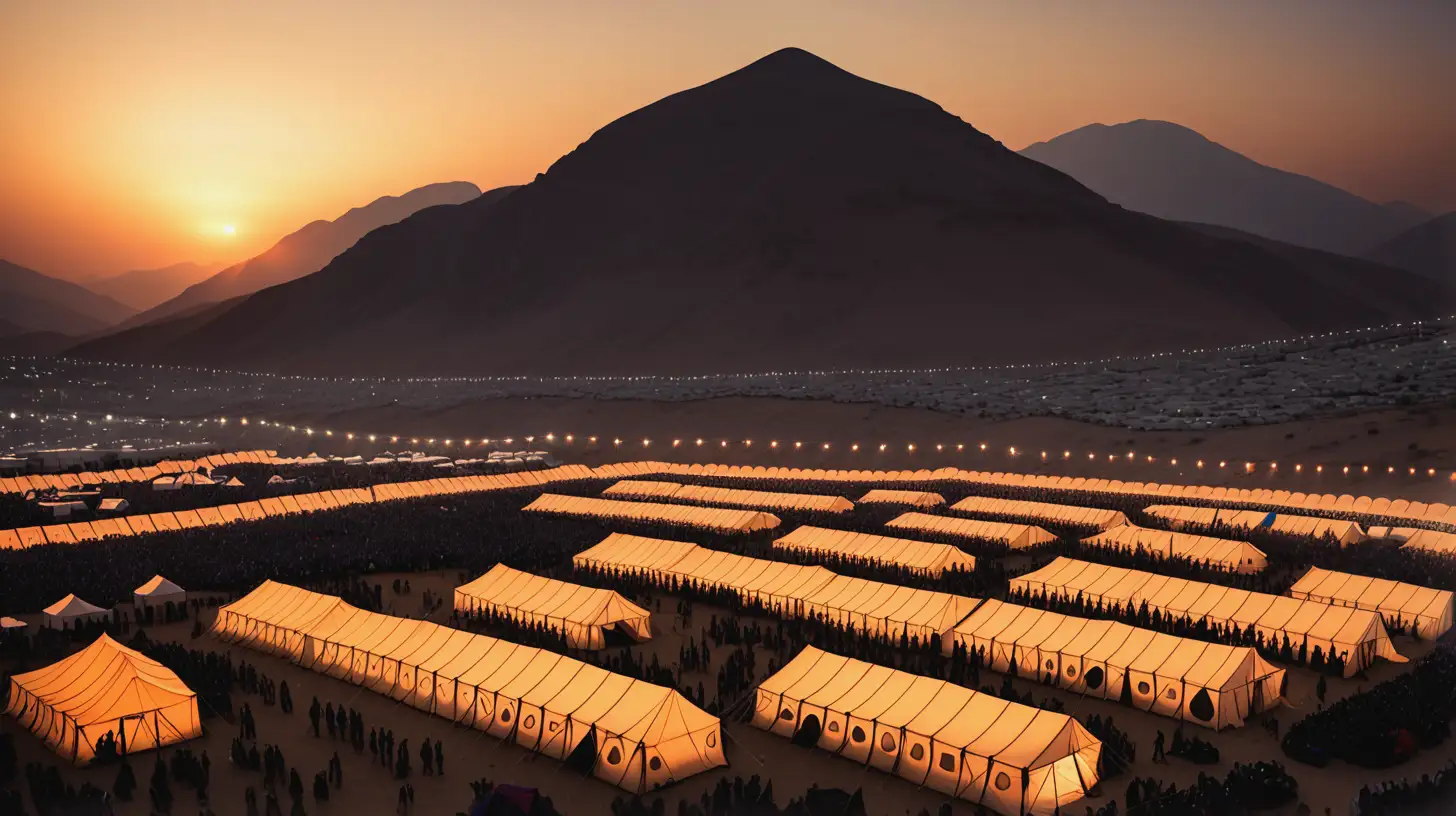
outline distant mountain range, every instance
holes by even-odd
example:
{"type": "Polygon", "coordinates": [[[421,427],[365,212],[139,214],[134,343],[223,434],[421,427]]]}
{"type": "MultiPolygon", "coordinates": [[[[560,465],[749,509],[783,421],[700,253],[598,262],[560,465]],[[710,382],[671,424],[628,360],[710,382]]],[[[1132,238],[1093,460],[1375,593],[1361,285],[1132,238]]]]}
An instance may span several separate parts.
{"type": "Polygon", "coordinates": [[[179,295],[188,287],[216,273],[226,265],[219,263],[202,264],[185,262],[157,269],[136,270],[114,275],[96,277],[79,281],[84,286],[92,291],[109,297],[139,311],[149,309],[179,295]]]}
{"type": "Polygon", "coordinates": [[[1423,275],[1456,290],[1456,211],[1432,219],[1406,231],[1368,252],[1366,258],[1423,275]]]}
{"type": "MultiPolygon", "coordinates": [[[[316,272],[372,230],[401,220],[425,208],[469,201],[483,195],[478,187],[470,182],[448,182],[428,185],[399,196],[384,196],[364,206],[352,209],[334,221],[316,220],[282,239],[264,253],[241,263],[230,266],[125,322],[121,328],[132,328],[185,312],[196,307],[228,300],[316,272]]],[[[491,194],[502,195],[511,188],[503,188],[491,194]]]]}
{"type": "Polygon", "coordinates": [[[1431,216],[1405,201],[1379,205],[1315,179],[1262,165],[1181,125],[1153,120],[1140,120],[1116,125],[1093,124],[1024,148],[1021,154],[1065,172],[1115,204],[1161,218],[1229,227],[1288,243],[1357,257],[1431,216]]]}
{"type": "Polygon", "coordinates": [[[11,336],[34,332],[42,332],[74,335],[99,331],[130,317],[135,310],[111,298],[93,292],[77,284],[51,277],[0,259],[0,336],[11,336]]]}
{"type": "Polygon", "coordinates": [[[1310,250],[1219,236],[1116,206],[1058,170],[1019,155],[924,98],[854,76],[804,51],[786,48],[707,85],[677,93],[610,123],[532,182],[502,198],[433,208],[372,232],[314,274],[256,292],[195,319],[163,339],[116,337],[72,351],[82,356],[318,374],[579,373],[689,373],[1039,361],[1248,341],[1431,314],[1442,306],[1439,286],[1408,271],[1310,250]]]}

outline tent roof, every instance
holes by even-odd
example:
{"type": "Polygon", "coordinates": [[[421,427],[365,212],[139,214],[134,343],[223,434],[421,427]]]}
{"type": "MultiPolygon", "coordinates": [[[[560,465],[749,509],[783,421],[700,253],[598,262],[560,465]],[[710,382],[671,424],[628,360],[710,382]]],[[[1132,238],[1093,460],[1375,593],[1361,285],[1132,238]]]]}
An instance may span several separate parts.
{"type": "Polygon", "coordinates": [[[82,726],[97,723],[115,722],[125,716],[163,709],[195,698],[196,694],[169,669],[103,634],[86,649],[42,669],[13,676],[12,681],[46,705],[82,726]]]}
{"type": "Polygon", "coordinates": [[[151,596],[161,596],[179,594],[184,594],[184,590],[174,583],[158,574],[139,587],[134,591],[134,595],[151,596]]]}
{"type": "Polygon", "coordinates": [[[1092,526],[1103,530],[1126,522],[1126,516],[1119,511],[1070,505],[1004,499],[990,497],[970,496],[952,505],[950,510],[971,514],[986,514],[1036,519],[1052,523],[1092,526]]]}
{"type": "Polygon", "coordinates": [[[43,610],[46,614],[58,617],[75,617],[89,615],[108,614],[108,611],[84,601],[73,594],[69,594],[43,610]]]}
{"type": "Polygon", "coordinates": [[[1084,543],[1130,551],[1141,549],[1175,558],[1185,558],[1196,562],[1211,563],[1247,572],[1258,571],[1267,566],[1267,555],[1248,542],[1178,532],[1144,528],[1128,523],[1102,532],[1089,538],[1083,539],[1084,543]]]}
{"type": "Polygon", "coordinates": [[[475,580],[457,588],[456,593],[485,603],[573,623],[592,626],[606,626],[624,620],[640,620],[650,617],[649,611],[631,602],[613,590],[588,587],[548,578],[517,570],[503,564],[499,564],[475,580]]]}
{"type": "Polygon", "coordinates": [[[858,500],[860,504],[900,504],[921,507],[930,507],[942,505],[946,502],[939,493],[920,491],[881,489],[871,489],[858,500]]]}
{"type": "Polygon", "coordinates": [[[900,566],[913,570],[938,574],[948,568],[971,570],[975,568],[975,559],[952,545],[927,542],[810,526],[802,526],[774,542],[775,548],[833,554],[900,566]]]}
{"type": "Polygon", "coordinates": [[[1288,590],[1291,597],[1379,612],[1386,617],[1418,622],[1424,635],[1434,638],[1444,633],[1452,624],[1453,592],[1383,579],[1374,578],[1313,567],[1288,590]]]}
{"type": "Polygon", "coordinates": [[[24,628],[29,625],[25,622],[9,616],[0,617],[0,629],[9,629],[24,628]]]}
{"type": "Polygon", "coordinates": [[[740,532],[777,527],[780,522],[778,518],[770,514],[748,510],[620,501],[544,493],[522,509],[530,511],[601,518],[614,518],[699,527],[730,532],[740,532]]]}
{"type": "Polygon", "coordinates": [[[1056,536],[1041,528],[1024,524],[940,516],[916,512],[907,512],[886,523],[890,528],[931,533],[978,540],[986,540],[1003,544],[1013,549],[1021,549],[1056,540],[1056,536]]]}

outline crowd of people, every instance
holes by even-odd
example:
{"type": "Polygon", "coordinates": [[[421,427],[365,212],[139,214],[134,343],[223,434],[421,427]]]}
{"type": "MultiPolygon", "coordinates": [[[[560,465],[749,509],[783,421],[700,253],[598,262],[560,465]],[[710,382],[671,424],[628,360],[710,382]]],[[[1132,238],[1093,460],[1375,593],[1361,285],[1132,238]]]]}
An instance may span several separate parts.
{"type": "Polygon", "coordinates": [[[1353,803],[1351,816],[1404,816],[1418,811],[1436,813],[1435,806],[1456,800],[1456,760],[1452,760],[1434,775],[1424,774],[1412,784],[1409,780],[1389,781],[1373,786],[1363,785],[1353,803]]]}
{"type": "Polygon", "coordinates": [[[1135,778],[1127,784],[1123,809],[1119,811],[1115,800],[1094,811],[1089,807],[1088,812],[1098,816],[1114,816],[1120,812],[1135,816],[1218,816],[1276,809],[1298,799],[1298,782],[1278,762],[1257,762],[1250,764],[1236,763],[1223,779],[1201,772],[1194,783],[1183,788],[1156,778],[1135,778]]]}

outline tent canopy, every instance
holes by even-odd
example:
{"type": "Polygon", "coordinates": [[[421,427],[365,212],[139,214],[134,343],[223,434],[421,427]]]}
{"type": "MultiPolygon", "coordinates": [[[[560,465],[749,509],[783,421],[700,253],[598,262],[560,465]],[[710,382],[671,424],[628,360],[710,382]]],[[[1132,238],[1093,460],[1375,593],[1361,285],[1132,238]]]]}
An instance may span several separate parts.
{"type": "Polygon", "coordinates": [[[1069,715],[1036,709],[948,683],[829,653],[809,645],[757,688],[752,725],[783,736],[815,741],[820,748],[952,796],[979,803],[1006,815],[1065,813],[1095,785],[1102,744],[1069,715]]]}
{"type": "Polygon", "coordinates": [[[858,500],[860,504],[879,504],[906,505],[924,509],[939,506],[945,504],[945,499],[939,493],[920,491],[881,489],[871,489],[858,500]]]}
{"type": "Polygon", "coordinates": [[[43,610],[47,625],[53,626],[60,625],[76,620],[97,618],[111,615],[109,611],[93,605],[72,594],[69,594],[43,610]]]}
{"type": "Polygon", "coordinates": [[[638,794],[726,763],[722,752],[719,720],[686,701],[677,691],[634,679],[549,651],[525,646],[424,621],[390,616],[358,609],[336,598],[269,581],[243,598],[220,609],[213,627],[221,638],[288,657],[306,668],[360,685],[414,707],[558,759],[567,759],[588,738],[594,746],[593,768],[597,777],[638,794]]]}
{"type": "Polygon", "coordinates": [[[1288,590],[1290,597],[1379,612],[1391,626],[1397,621],[1407,626],[1414,624],[1417,632],[1422,638],[1434,640],[1451,628],[1453,613],[1453,593],[1410,584],[1326,570],[1313,567],[1288,590]]]}
{"type": "Polygon", "coordinates": [[[1011,580],[1011,587],[1071,598],[1081,596],[1090,601],[1139,606],[1146,601],[1149,608],[1175,615],[1243,628],[1252,625],[1268,639],[1288,637],[1295,649],[1306,642],[1310,651],[1319,646],[1326,655],[1344,653],[1346,677],[1352,676],[1379,657],[1396,662],[1406,661],[1394,648],[1378,613],[1216,585],[1059,557],[1045,567],[1011,580]]]}
{"type": "Polygon", "coordinates": [[[1170,558],[1185,559],[1196,563],[1209,564],[1242,573],[1255,573],[1267,568],[1267,555],[1248,542],[1138,527],[1130,522],[1082,540],[1086,544],[1131,552],[1141,550],[1170,558]]]}
{"type": "Polygon", "coordinates": [[[466,612],[489,610],[505,613],[518,620],[529,623],[542,623],[564,634],[570,647],[598,649],[606,646],[606,630],[615,628],[642,642],[652,637],[649,611],[631,602],[615,591],[578,585],[539,576],[499,564],[479,578],[455,589],[454,606],[456,610],[466,612]]]}
{"type": "Polygon", "coordinates": [[[202,733],[195,694],[169,668],[103,635],[85,649],[48,667],[12,677],[7,711],[63,757],[81,765],[94,758],[96,741],[110,731],[116,737],[119,751],[129,753],[158,748],[199,737],[202,733]]]}
{"type": "Polygon", "coordinates": [[[1126,522],[1126,516],[1119,511],[1068,505],[977,496],[970,496],[952,505],[950,510],[971,515],[988,515],[1032,519],[1056,525],[1092,527],[1102,531],[1126,522]]]}
{"type": "Polygon", "coordinates": [[[894,529],[936,534],[972,540],[988,541],[1006,546],[1011,549],[1024,549],[1056,540],[1056,536],[1041,528],[1024,524],[990,521],[931,515],[917,512],[907,512],[888,522],[886,526],[894,529]]]}
{"type": "Polygon", "coordinates": [[[133,594],[139,600],[156,602],[175,601],[185,597],[185,591],[179,586],[158,574],[136,589],[133,594]]]}
{"type": "Polygon", "coordinates": [[[938,576],[946,569],[975,570],[975,559],[952,545],[926,542],[810,526],[802,526],[774,542],[774,548],[780,549],[821,553],[894,565],[923,574],[938,576]]]}
{"type": "Polygon", "coordinates": [[[524,508],[525,511],[596,518],[618,519],[685,526],[737,533],[777,527],[781,521],[772,514],[747,510],[622,501],[544,493],[524,508]]]}
{"type": "Polygon", "coordinates": [[[1352,521],[1311,516],[1288,515],[1252,510],[1232,510],[1203,507],[1191,507],[1171,505],[1153,505],[1145,509],[1147,513],[1181,527],[1210,527],[1222,525],[1236,529],[1266,529],[1292,536],[1302,536],[1320,539],[1333,538],[1342,546],[1358,543],[1368,538],[1358,525],[1352,521]]]}

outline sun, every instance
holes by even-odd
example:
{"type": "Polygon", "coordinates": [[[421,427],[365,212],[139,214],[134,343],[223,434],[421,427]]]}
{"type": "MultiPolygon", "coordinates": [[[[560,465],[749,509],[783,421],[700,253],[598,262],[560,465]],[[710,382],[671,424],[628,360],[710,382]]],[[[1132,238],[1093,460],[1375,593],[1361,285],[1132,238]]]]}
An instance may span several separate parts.
{"type": "Polygon", "coordinates": [[[231,224],[223,225],[223,233],[230,236],[235,234],[236,230],[235,226],[231,224]]]}

